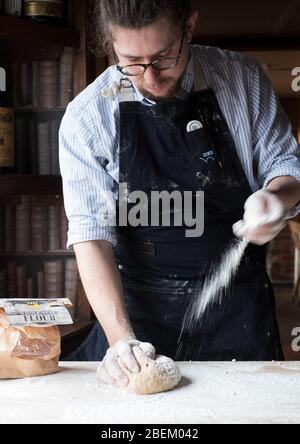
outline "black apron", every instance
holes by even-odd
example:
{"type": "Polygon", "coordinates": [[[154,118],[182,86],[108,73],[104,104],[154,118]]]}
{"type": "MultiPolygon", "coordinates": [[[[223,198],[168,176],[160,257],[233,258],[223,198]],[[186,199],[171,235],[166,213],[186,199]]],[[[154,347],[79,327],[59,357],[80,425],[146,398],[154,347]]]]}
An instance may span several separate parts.
{"type": "MultiPolygon", "coordinates": [[[[134,101],[133,87],[126,78],[121,91],[120,114],[120,183],[127,183],[128,193],[143,190],[150,200],[152,191],[193,192],[194,215],[196,210],[196,193],[204,190],[205,198],[204,216],[205,228],[202,237],[186,238],[187,226],[177,227],[174,222],[174,208],[170,208],[171,226],[118,226],[115,256],[122,278],[126,305],[137,339],[152,343],[156,348],[157,352],[178,360],[207,361],[226,361],[235,359],[245,361],[282,360],[283,356],[275,314],[275,301],[272,287],[265,268],[265,248],[249,245],[235,279],[228,289],[221,305],[213,304],[191,334],[183,331],[179,347],[179,340],[183,317],[191,297],[199,290],[207,274],[233,240],[232,225],[243,217],[245,202],[252,192],[238,156],[234,141],[213,90],[206,87],[200,64],[194,59],[195,91],[184,100],[161,103],[150,106],[134,101]]],[[[97,324],[90,336],[70,358],[76,360],[102,360],[108,345],[101,327],[97,324]]],[[[130,197],[126,203],[128,215],[136,204],[130,202],[130,197]]]]}

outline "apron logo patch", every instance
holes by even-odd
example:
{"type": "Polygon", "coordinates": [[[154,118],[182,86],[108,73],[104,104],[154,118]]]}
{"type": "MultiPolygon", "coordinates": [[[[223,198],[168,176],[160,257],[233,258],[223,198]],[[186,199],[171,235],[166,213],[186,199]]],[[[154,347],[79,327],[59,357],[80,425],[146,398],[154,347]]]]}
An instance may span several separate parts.
{"type": "Polygon", "coordinates": [[[214,151],[210,150],[212,151],[209,151],[205,153],[203,153],[203,155],[198,158],[206,163],[210,160],[214,161],[215,159],[215,155],[214,151]]]}
{"type": "Polygon", "coordinates": [[[187,126],[187,131],[188,133],[196,131],[203,128],[203,126],[201,122],[196,120],[189,122],[187,126]]]}

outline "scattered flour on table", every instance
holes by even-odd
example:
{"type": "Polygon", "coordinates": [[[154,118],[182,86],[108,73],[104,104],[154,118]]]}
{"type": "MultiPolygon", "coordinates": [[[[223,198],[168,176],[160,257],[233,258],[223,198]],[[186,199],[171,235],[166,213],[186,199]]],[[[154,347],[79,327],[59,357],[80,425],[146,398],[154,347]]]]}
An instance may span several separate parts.
{"type": "Polygon", "coordinates": [[[43,377],[36,377],[32,378],[17,379],[5,380],[0,380],[0,391],[1,389],[1,383],[5,383],[10,385],[10,387],[11,391],[15,392],[19,392],[19,393],[25,390],[36,389],[34,388],[42,389],[46,387],[47,383],[47,379],[43,377]]]}
{"type": "Polygon", "coordinates": [[[77,363],[65,364],[67,371],[63,371],[54,376],[33,380],[33,385],[28,381],[18,384],[20,392],[12,391],[12,384],[7,381],[0,381],[0,423],[6,420],[15,423],[42,423],[107,424],[163,424],[224,423],[258,423],[263,422],[300,423],[300,365],[295,363],[215,363],[180,363],[180,369],[184,379],[176,390],[157,395],[143,396],[130,395],[112,387],[95,385],[96,364],[87,364],[85,369],[77,363]],[[42,381],[46,384],[39,387],[38,381],[42,381]]]}
{"type": "Polygon", "coordinates": [[[68,421],[83,422],[98,422],[100,417],[104,423],[133,423],[186,423],[225,420],[231,422],[238,420],[248,420],[279,419],[283,422],[293,421],[300,416],[296,414],[295,403],[299,403],[300,386],[299,384],[300,368],[280,364],[262,363],[253,364],[241,363],[199,363],[181,365],[182,373],[188,378],[189,382],[180,386],[179,390],[158,395],[144,396],[131,396],[111,387],[106,390],[100,389],[99,393],[88,393],[84,405],[70,403],[65,411],[64,419],[68,421]],[[99,395],[102,401],[99,406],[96,400],[99,395]]]}

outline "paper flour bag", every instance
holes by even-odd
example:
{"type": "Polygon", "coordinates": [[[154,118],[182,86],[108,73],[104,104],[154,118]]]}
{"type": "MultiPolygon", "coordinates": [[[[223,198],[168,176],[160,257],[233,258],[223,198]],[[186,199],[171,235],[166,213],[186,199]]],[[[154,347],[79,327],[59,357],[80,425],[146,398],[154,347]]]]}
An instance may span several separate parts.
{"type": "Polygon", "coordinates": [[[63,325],[72,324],[73,322],[66,307],[72,306],[69,300],[65,299],[37,300],[15,299],[0,299],[0,379],[12,379],[42,376],[54,373],[59,370],[58,363],[61,350],[61,339],[58,325],[63,325]]]}

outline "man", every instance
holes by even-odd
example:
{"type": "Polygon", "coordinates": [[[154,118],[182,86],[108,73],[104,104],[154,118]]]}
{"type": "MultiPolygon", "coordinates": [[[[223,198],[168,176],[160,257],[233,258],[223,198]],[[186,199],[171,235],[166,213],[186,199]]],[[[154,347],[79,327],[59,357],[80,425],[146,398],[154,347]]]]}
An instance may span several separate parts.
{"type": "MultiPolygon", "coordinates": [[[[129,382],[117,362],[120,358],[131,372],[140,371],[134,352],[136,346],[152,357],[157,353],[184,360],[283,360],[276,320],[272,288],[264,267],[264,248],[258,246],[269,242],[280,232],[287,218],[297,214],[300,197],[300,167],[297,144],[291,133],[291,127],[268,80],[255,62],[244,55],[214,48],[190,45],[198,17],[189,0],[100,0],[97,10],[103,45],[114,54],[117,64],[106,71],[68,106],[60,131],[60,158],[64,189],[65,205],[70,224],[68,248],[74,247],[82,280],[89,300],[102,327],[98,323],[90,336],[70,358],[76,360],[100,360],[99,379],[104,383],[124,386],[129,382]],[[130,192],[144,192],[148,197],[152,191],[193,192],[192,206],[195,211],[197,191],[205,191],[205,227],[203,235],[193,238],[186,237],[186,226],[141,224],[137,226],[113,226],[109,223],[110,203],[108,196],[113,192],[119,199],[119,212],[124,198],[117,193],[120,183],[126,183],[130,192]],[[184,332],[179,354],[178,341],[185,309],[210,268],[216,263],[233,238],[232,226],[241,220],[235,227],[235,233],[251,241],[233,284],[229,289],[222,305],[213,305],[191,335],[184,332]]],[[[129,198],[128,211],[133,208],[129,198]]]]}

